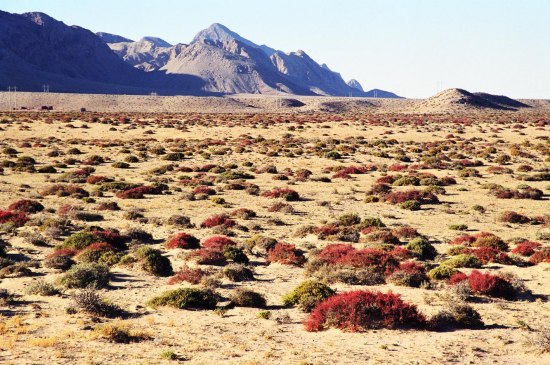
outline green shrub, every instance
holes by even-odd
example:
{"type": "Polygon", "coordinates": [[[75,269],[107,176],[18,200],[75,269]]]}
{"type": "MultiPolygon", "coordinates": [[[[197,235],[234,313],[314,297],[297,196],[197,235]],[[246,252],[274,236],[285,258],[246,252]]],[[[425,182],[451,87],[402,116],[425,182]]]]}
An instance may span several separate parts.
{"type": "Polygon", "coordinates": [[[62,245],[60,245],[60,248],[67,248],[79,250],[83,249],[90,245],[94,243],[99,242],[99,238],[93,235],[89,232],[78,232],[73,234],[66,238],[62,245]]]}
{"type": "Polygon", "coordinates": [[[26,293],[30,295],[51,296],[59,294],[59,292],[52,284],[39,280],[41,281],[36,281],[30,284],[28,288],[26,289],[26,293]]]}
{"type": "Polygon", "coordinates": [[[138,258],[141,263],[143,270],[156,276],[163,276],[161,277],[171,276],[173,273],[173,269],[170,260],[166,257],[161,255],[161,251],[151,248],[147,246],[143,246],[138,248],[135,252],[136,257],[138,258]]]}
{"type": "Polygon", "coordinates": [[[447,279],[458,272],[460,272],[459,271],[452,267],[447,266],[442,264],[435,268],[429,271],[428,272],[427,274],[430,279],[447,279]]]}
{"type": "Polygon", "coordinates": [[[421,203],[415,200],[410,200],[400,204],[400,208],[413,211],[417,211],[421,209],[421,203]]]}
{"type": "Polygon", "coordinates": [[[447,309],[445,309],[434,315],[429,321],[430,327],[436,330],[469,329],[476,329],[483,328],[484,324],[478,312],[472,307],[466,304],[453,304],[447,309]]]}
{"type": "Polygon", "coordinates": [[[312,280],[308,280],[299,285],[283,297],[283,304],[286,306],[297,306],[305,312],[310,312],[318,303],[335,294],[335,291],[325,284],[312,280]]]}
{"type": "Polygon", "coordinates": [[[347,213],[338,217],[338,225],[343,226],[350,226],[358,224],[361,222],[361,218],[355,213],[347,213]]]}
{"type": "Polygon", "coordinates": [[[231,246],[226,246],[223,253],[226,260],[236,262],[234,263],[247,264],[249,261],[249,259],[244,252],[243,249],[237,247],[231,246]]]}
{"type": "Polygon", "coordinates": [[[433,260],[437,255],[437,251],[433,245],[424,237],[417,237],[409,242],[406,246],[406,249],[410,250],[424,260],[433,260]]]}
{"type": "Polygon", "coordinates": [[[109,282],[109,269],[105,266],[93,263],[82,263],[84,264],[73,265],[59,280],[60,284],[68,288],[86,288],[90,287],[95,288],[104,288],[108,286],[109,282]]]}
{"type": "Polygon", "coordinates": [[[453,224],[448,226],[449,229],[452,230],[464,231],[468,229],[468,226],[464,224],[453,224]]]}
{"type": "Polygon", "coordinates": [[[235,291],[231,296],[231,302],[235,305],[241,307],[265,308],[266,304],[266,300],[265,300],[264,296],[254,291],[241,289],[240,288],[235,290],[235,291]]]}
{"type": "Polygon", "coordinates": [[[258,318],[265,319],[267,320],[271,318],[272,315],[271,311],[265,310],[264,311],[260,311],[257,315],[258,318]]]}
{"type": "Polygon", "coordinates": [[[440,264],[453,268],[479,268],[483,265],[478,258],[474,255],[468,254],[462,254],[455,256],[444,261],[440,264]]]}
{"type": "Polygon", "coordinates": [[[125,169],[130,167],[129,163],[120,161],[112,164],[112,167],[117,168],[125,169]]]}
{"type": "Polygon", "coordinates": [[[372,217],[365,217],[361,222],[359,228],[364,229],[364,228],[375,227],[386,227],[386,226],[382,221],[380,218],[372,217]]]}
{"type": "Polygon", "coordinates": [[[241,264],[228,264],[223,270],[223,274],[230,280],[236,282],[254,280],[254,275],[252,270],[241,264]]]}
{"type": "Polygon", "coordinates": [[[148,305],[154,308],[161,306],[169,306],[181,309],[214,309],[217,304],[217,299],[212,291],[195,288],[181,288],[178,289],[166,291],[160,295],[148,301],[147,306],[148,305]]]}

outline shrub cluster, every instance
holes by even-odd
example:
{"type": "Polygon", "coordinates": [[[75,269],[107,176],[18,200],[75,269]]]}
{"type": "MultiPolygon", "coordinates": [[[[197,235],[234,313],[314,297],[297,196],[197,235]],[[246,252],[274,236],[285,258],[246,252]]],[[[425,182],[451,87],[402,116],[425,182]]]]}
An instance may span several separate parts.
{"type": "Polygon", "coordinates": [[[426,326],[426,319],[417,309],[414,305],[405,302],[396,294],[365,290],[360,291],[354,291],[333,295],[316,306],[304,323],[307,331],[319,331],[332,327],[351,332],[365,331],[369,329],[390,328],[420,328],[426,326]]]}

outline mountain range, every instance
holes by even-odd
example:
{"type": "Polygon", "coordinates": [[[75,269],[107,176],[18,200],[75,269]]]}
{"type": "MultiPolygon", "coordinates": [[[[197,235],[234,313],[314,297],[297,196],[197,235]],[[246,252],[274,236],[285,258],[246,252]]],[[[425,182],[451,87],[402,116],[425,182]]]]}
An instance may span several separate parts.
{"type": "Polygon", "coordinates": [[[69,26],[43,13],[12,14],[0,11],[0,87],[17,86],[19,90],[40,91],[43,85],[48,84],[51,91],[66,92],[145,94],[155,91],[159,94],[172,95],[268,94],[284,93],[302,95],[399,97],[393,93],[375,89],[365,92],[358,81],[352,80],[346,83],[339,73],[332,71],[327,65],[318,63],[302,50],[287,53],[264,45],[259,45],[216,23],[198,33],[189,44],[180,43],[173,45],[157,37],[145,37],[137,41],[118,35],[102,32],[94,33],[79,26],[69,26]]]}

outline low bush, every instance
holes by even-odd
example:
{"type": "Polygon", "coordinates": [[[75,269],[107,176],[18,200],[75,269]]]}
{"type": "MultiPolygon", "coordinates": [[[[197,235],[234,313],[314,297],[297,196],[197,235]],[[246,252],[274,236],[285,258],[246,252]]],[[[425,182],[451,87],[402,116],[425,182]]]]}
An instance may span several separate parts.
{"type": "Polygon", "coordinates": [[[479,329],[484,327],[484,324],[479,313],[472,307],[466,304],[452,304],[448,308],[441,311],[430,318],[429,325],[432,329],[439,331],[458,329],[479,329]]]}
{"type": "Polygon", "coordinates": [[[510,282],[503,277],[487,273],[483,273],[477,270],[473,270],[468,277],[468,281],[473,293],[482,295],[486,295],[494,297],[501,297],[507,299],[514,299],[517,294],[510,282]]]}
{"type": "Polygon", "coordinates": [[[26,293],[30,295],[51,296],[59,294],[59,290],[58,290],[51,284],[41,280],[31,283],[29,286],[26,290],[26,293]]]}
{"type": "Polygon", "coordinates": [[[98,294],[96,290],[92,288],[88,288],[81,291],[73,295],[74,307],[81,311],[94,315],[98,316],[107,317],[114,317],[120,315],[122,311],[119,307],[106,301],[98,294]]]}
{"type": "Polygon", "coordinates": [[[182,282],[187,282],[195,285],[200,283],[202,278],[210,274],[210,272],[199,268],[191,268],[185,265],[169,279],[168,284],[173,285],[182,282]]]}
{"type": "Polygon", "coordinates": [[[446,266],[452,268],[480,268],[482,265],[481,261],[474,255],[470,254],[462,254],[455,256],[446,260],[441,263],[441,266],[446,266]]]}
{"type": "Polygon", "coordinates": [[[413,261],[408,261],[406,262],[401,262],[398,269],[391,274],[387,279],[391,283],[398,286],[419,287],[425,282],[429,281],[424,266],[420,264],[413,261]]]}
{"type": "Polygon", "coordinates": [[[537,250],[541,248],[543,246],[538,242],[528,241],[525,241],[518,243],[511,252],[515,254],[518,254],[524,256],[529,256],[533,255],[536,251],[537,250]]]}
{"type": "Polygon", "coordinates": [[[283,297],[283,304],[286,306],[298,306],[303,312],[311,312],[315,306],[336,293],[335,290],[331,289],[329,286],[318,281],[310,280],[303,282],[283,297]]]}
{"type": "Polygon", "coordinates": [[[230,297],[231,303],[237,306],[241,307],[264,308],[266,307],[266,300],[263,295],[256,292],[250,290],[246,290],[239,288],[234,291],[230,297]]]}
{"type": "Polygon", "coordinates": [[[223,225],[224,226],[228,228],[235,226],[235,221],[229,218],[227,215],[223,214],[218,214],[220,215],[215,215],[208,218],[203,221],[200,226],[202,228],[211,228],[223,225]]]}
{"type": "Polygon", "coordinates": [[[275,262],[287,265],[302,266],[306,261],[303,252],[295,247],[295,245],[281,242],[279,242],[274,245],[274,247],[268,251],[267,261],[271,263],[271,262],[275,262]]]}
{"type": "Polygon", "coordinates": [[[491,233],[482,232],[474,235],[475,241],[471,245],[474,247],[489,247],[497,249],[501,251],[508,251],[508,245],[499,237],[491,233]]]}
{"type": "Polygon", "coordinates": [[[147,305],[156,308],[162,306],[169,306],[181,309],[214,309],[217,304],[217,298],[212,291],[194,288],[180,288],[178,289],[166,291],[160,295],[148,301],[147,305]]]}
{"type": "Polygon", "coordinates": [[[525,224],[530,222],[531,220],[530,218],[524,215],[517,213],[513,211],[504,211],[499,217],[499,221],[507,223],[525,224]]]}
{"type": "Polygon", "coordinates": [[[163,256],[160,250],[153,249],[147,246],[143,246],[138,248],[135,252],[136,257],[140,260],[141,266],[143,270],[156,276],[166,277],[167,276],[171,276],[173,272],[172,266],[170,261],[167,257],[163,256]]]}
{"type": "Polygon", "coordinates": [[[196,249],[200,248],[200,240],[195,237],[187,233],[181,232],[176,235],[167,241],[165,245],[167,249],[173,249],[177,248],[184,249],[196,249]]]}
{"type": "Polygon", "coordinates": [[[539,250],[535,251],[531,257],[529,259],[529,263],[534,264],[538,264],[543,262],[550,263],[550,247],[544,247],[539,250]]]}
{"type": "Polygon", "coordinates": [[[226,259],[227,260],[236,263],[243,264],[247,264],[249,263],[249,259],[242,248],[232,246],[228,246],[223,250],[223,254],[226,259]]]}
{"type": "Polygon", "coordinates": [[[455,268],[445,265],[442,264],[430,270],[427,274],[430,279],[440,280],[441,279],[448,279],[458,272],[455,268]]]}
{"type": "Polygon", "coordinates": [[[22,212],[12,211],[0,210],[0,224],[7,224],[5,223],[11,224],[16,227],[21,227],[25,225],[25,224],[29,219],[26,214],[22,212]]]}
{"type": "Polygon", "coordinates": [[[364,290],[362,291],[354,291],[333,295],[316,306],[304,323],[307,331],[318,331],[332,327],[351,332],[365,331],[369,329],[390,328],[420,328],[426,325],[426,318],[417,310],[416,306],[404,302],[397,294],[364,290]]]}
{"type": "Polygon", "coordinates": [[[44,206],[39,202],[34,200],[23,199],[17,201],[13,203],[8,206],[8,210],[11,211],[29,214],[37,213],[43,210],[44,206]]]}
{"type": "Polygon", "coordinates": [[[412,240],[405,246],[407,250],[411,251],[420,258],[424,260],[433,260],[437,255],[437,251],[433,245],[424,237],[417,237],[412,240]]]}
{"type": "Polygon", "coordinates": [[[72,266],[60,279],[59,282],[62,286],[69,288],[106,288],[109,283],[109,269],[105,266],[93,263],[85,263],[72,266]]]}
{"type": "Polygon", "coordinates": [[[137,329],[132,325],[126,321],[116,320],[112,322],[100,324],[94,327],[93,331],[93,335],[98,337],[103,338],[107,341],[115,343],[121,343],[125,344],[139,342],[152,339],[152,336],[146,331],[137,329]]]}
{"type": "Polygon", "coordinates": [[[199,264],[208,265],[223,266],[227,264],[227,260],[224,255],[222,250],[215,248],[203,247],[193,253],[193,257],[197,257],[197,263],[199,264]]]}
{"type": "Polygon", "coordinates": [[[223,270],[223,275],[233,282],[249,281],[254,280],[254,275],[251,269],[241,264],[235,263],[234,264],[230,264],[226,266],[223,270]]]}
{"type": "Polygon", "coordinates": [[[246,220],[254,218],[258,215],[252,210],[245,208],[240,208],[235,210],[231,211],[231,216],[237,218],[246,220]]]}
{"type": "Polygon", "coordinates": [[[285,188],[278,188],[280,189],[276,189],[266,192],[265,191],[262,195],[263,197],[272,198],[282,198],[287,201],[299,201],[300,197],[299,193],[291,189],[285,188]]]}
{"type": "Polygon", "coordinates": [[[396,192],[390,192],[385,195],[384,198],[385,201],[392,204],[400,204],[411,201],[415,201],[421,204],[435,204],[439,203],[437,196],[432,193],[426,191],[418,190],[412,190],[396,192]]]}

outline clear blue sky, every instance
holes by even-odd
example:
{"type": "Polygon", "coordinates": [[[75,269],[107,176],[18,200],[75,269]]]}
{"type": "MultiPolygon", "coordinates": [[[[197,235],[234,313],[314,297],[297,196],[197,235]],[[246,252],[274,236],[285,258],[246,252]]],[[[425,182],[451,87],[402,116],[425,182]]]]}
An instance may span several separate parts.
{"type": "Polygon", "coordinates": [[[320,63],[326,63],[346,79],[357,78],[366,89],[377,88],[389,90],[408,97],[428,97],[443,88],[459,87],[474,91],[484,91],[519,98],[550,98],[550,0],[282,0],[277,1],[243,0],[146,0],[0,0],[0,9],[11,12],[42,11],[70,25],[76,24],[94,31],[104,31],[136,39],[146,35],[160,37],[172,43],[188,43],[197,32],[215,22],[221,23],[252,41],[286,51],[302,49],[320,63]]]}

